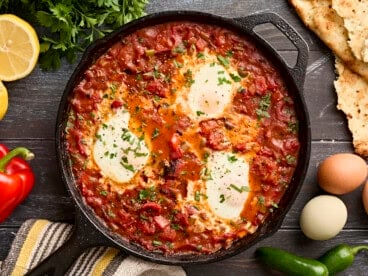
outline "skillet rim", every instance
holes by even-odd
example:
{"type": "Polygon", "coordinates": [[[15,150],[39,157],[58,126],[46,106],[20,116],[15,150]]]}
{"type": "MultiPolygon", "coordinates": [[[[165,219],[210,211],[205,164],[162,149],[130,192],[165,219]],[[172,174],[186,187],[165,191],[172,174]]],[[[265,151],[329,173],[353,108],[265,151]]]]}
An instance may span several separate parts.
{"type": "MultiPolygon", "coordinates": [[[[137,257],[158,263],[175,265],[208,263],[218,261],[232,256],[244,251],[263,239],[275,233],[280,227],[282,222],[295,200],[303,183],[309,163],[311,147],[311,130],[308,112],[302,93],[304,85],[293,78],[291,70],[275,49],[256,34],[246,29],[234,19],[226,18],[208,13],[193,11],[164,11],[146,16],[125,25],[113,33],[91,44],[85,51],[78,65],[69,79],[61,99],[58,110],[56,129],[56,147],[57,159],[63,182],[77,207],[92,225],[117,247],[137,257]],[[128,242],[121,236],[112,232],[84,201],[73,179],[73,175],[70,170],[70,163],[63,139],[63,134],[68,111],[68,98],[74,87],[79,81],[85,70],[110,47],[120,38],[142,28],[147,27],[146,22],[150,23],[150,26],[166,22],[174,21],[189,21],[215,25],[232,30],[244,37],[250,38],[253,43],[260,47],[262,54],[271,59],[274,66],[281,65],[281,76],[287,84],[289,94],[293,99],[299,123],[303,121],[303,125],[299,124],[299,140],[301,144],[301,148],[299,152],[298,163],[289,186],[280,202],[280,206],[286,205],[269,215],[266,220],[255,233],[247,236],[234,242],[229,248],[225,248],[210,254],[183,254],[165,255],[159,252],[149,251],[138,245],[128,242]],[[291,197],[287,192],[292,188],[291,197]]],[[[243,23],[251,16],[255,17],[268,14],[263,13],[244,16],[243,23]]]]}

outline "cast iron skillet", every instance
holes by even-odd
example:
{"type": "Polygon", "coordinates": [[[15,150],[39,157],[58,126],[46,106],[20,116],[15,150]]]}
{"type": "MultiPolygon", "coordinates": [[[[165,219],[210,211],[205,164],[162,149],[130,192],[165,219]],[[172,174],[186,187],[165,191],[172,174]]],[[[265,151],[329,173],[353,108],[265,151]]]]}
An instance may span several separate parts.
{"type": "Polygon", "coordinates": [[[126,25],[116,32],[101,40],[97,41],[86,50],[81,61],[68,82],[59,107],[56,129],[56,146],[57,156],[62,178],[68,190],[76,205],[76,211],[75,229],[69,240],[59,249],[27,275],[63,275],[74,261],[86,248],[99,245],[112,246],[121,249],[121,251],[153,262],[177,265],[207,263],[221,260],[239,253],[277,231],[296,197],[304,180],[310,156],[310,124],[306,106],[301,93],[303,88],[308,56],[308,49],[306,44],[296,31],[277,15],[272,13],[256,14],[242,18],[228,19],[209,14],[190,11],[170,11],[149,15],[126,25]],[[265,223],[253,234],[237,241],[230,247],[211,254],[181,255],[166,256],[158,252],[151,252],[137,245],[130,243],[111,231],[97,218],[93,212],[84,202],[75,184],[67,151],[64,136],[64,131],[67,119],[67,114],[69,110],[68,98],[74,87],[81,79],[85,70],[89,68],[97,58],[121,38],[143,27],[171,21],[179,21],[181,20],[211,24],[227,28],[251,39],[257,46],[274,64],[279,70],[295,103],[295,108],[299,122],[299,139],[301,145],[297,167],[291,182],[277,209],[267,218],[265,223]],[[294,45],[298,51],[297,64],[292,68],[287,65],[273,48],[253,31],[254,27],[264,23],[271,23],[279,29],[294,45]]]}

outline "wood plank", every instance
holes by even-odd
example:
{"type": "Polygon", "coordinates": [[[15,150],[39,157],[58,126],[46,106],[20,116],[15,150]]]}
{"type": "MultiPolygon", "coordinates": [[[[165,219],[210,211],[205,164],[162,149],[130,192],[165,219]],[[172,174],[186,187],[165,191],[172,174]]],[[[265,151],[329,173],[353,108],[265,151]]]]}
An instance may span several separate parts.
{"type": "MultiPolygon", "coordinates": [[[[272,246],[284,249],[304,257],[313,258],[317,258],[325,252],[336,245],[342,243],[353,244],[366,243],[366,239],[368,232],[359,230],[353,231],[345,231],[340,233],[334,240],[328,241],[312,241],[303,236],[299,231],[289,230],[280,230],[274,235],[264,240],[240,254],[225,260],[210,264],[185,267],[189,275],[209,275],[213,276],[234,275],[279,275],[270,273],[272,272],[254,258],[254,253],[255,249],[261,246],[272,246]]],[[[348,269],[339,275],[367,275],[368,267],[367,257],[368,257],[367,251],[358,254],[352,266],[348,269]]]]}
{"type": "MultiPolygon", "coordinates": [[[[354,244],[361,244],[366,243],[366,238],[368,234],[368,230],[351,230],[341,232],[337,237],[330,241],[312,241],[306,238],[300,231],[294,230],[281,230],[272,236],[261,241],[257,244],[241,253],[225,260],[209,264],[186,266],[185,269],[189,276],[194,275],[200,276],[201,275],[221,276],[225,275],[244,275],[245,272],[248,275],[270,275],[271,271],[254,258],[254,251],[261,246],[272,246],[284,249],[299,255],[310,258],[317,258],[325,252],[336,245],[341,243],[354,244]]],[[[19,228],[4,228],[0,230],[0,260],[4,260],[9,252],[10,246],[19,228]]],[[[339,275],[365,275],[368,270],[367,252],[362,252],[357,255],[352,266],[348,269],[339,275]]]]}
{"type": "Polygon", "coordinates": [[[11,246],[12,241],[13,241],[18,230],[18,227],[14,227],[8,228],[1,227],[0,230],[0,261],[5,259],[7,256],[11,246]]]}

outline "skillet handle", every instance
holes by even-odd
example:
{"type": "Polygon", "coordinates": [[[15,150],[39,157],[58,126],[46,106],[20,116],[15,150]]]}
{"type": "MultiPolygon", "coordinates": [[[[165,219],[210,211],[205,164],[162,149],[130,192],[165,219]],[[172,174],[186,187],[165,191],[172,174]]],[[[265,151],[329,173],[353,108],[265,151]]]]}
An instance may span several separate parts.
{"type": "Polygon", "coordinates": [[[25,275],[30,276],[37,276],[46,275],[63,276],[78,257],[88,248],[100,245],[110,245],[106,237],[96,230],[95,228],[81,212],[77,210],[76,215],[76,225],[70,238],[58,249],[25,275]]]}
{"type": "Polygon", "coordinates": [[[254,28],[258,25],[267,23],[271,23],[281,31],[293,44],[297,48],[298,52],[297,62],[293,68],[288,67],[291,74],[293,78],[298,86],[303,87],[305,78],[308,60],[308,48],[307,44],[297,31],[292,28],[287,22],[278,15],[274,13],[264,13],[260,14],[255,14],[248,16],[240,18],[234,18],[235,21],[248,31],[263,40],[267,43],[266,41],[255,32],[254,33],[254,28]]]}

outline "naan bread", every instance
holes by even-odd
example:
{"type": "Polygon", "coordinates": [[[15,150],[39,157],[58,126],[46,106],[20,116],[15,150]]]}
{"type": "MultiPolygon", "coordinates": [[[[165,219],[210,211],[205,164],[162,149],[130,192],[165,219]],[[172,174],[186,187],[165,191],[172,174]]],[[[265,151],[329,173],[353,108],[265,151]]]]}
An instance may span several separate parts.
{"type": "Polygon", "coordinates": [[[364,79],[350,70],[338,59],[336,59],[335,67],[339,77],[334,83],[338,97],[338,103],[337,108],[345,113],[348,119],[348,126],[353,136],[353,144],[356,152],[363,156],[368,156],[368,82],[364,79]]]}
{"type": "Polygon", "coordinates": [[[332,0],[332,7],[343,20],[344,22],[344,26],[348,32],[349,39],[348,44],[352,52],[356,58],[364,62],[368,62],[368,0],[332,0]]]}
{"type": "Polygon", "coordinates": [[[344,26],[344,20],[336,12],[332,7],[332,0],[290,0],[290,2],[294,7],[298,14],[305,24],[308,27],[317,34],[320,38],[344,63],[347,66],[356,73],[362,76],[368,81],[368,64],[360,60],[356,59],[351,50],[348,43],[348,33],[344,26]]]}

